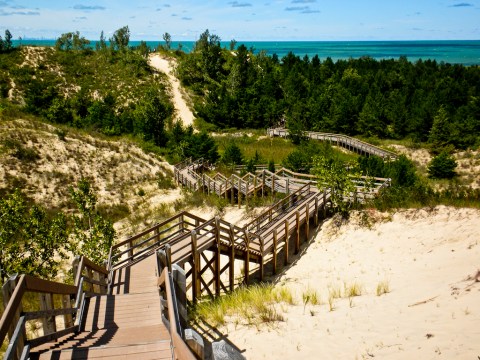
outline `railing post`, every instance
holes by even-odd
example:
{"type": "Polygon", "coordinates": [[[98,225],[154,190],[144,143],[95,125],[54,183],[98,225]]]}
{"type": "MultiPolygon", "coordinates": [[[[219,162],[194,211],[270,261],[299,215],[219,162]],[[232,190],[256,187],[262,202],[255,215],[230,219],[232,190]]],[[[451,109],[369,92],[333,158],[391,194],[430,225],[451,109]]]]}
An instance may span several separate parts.
{"type": "Polygon", "coordinates": [[[229,263],[229,285],[230,291],[234,291],[235,276],[234,278],[235,264],[235,246],[234,229],[234,225],[230,224],[229,232],[230,242],[229,263]]]}
{"type": "MultiPolygon", "coordinates": [[[[75,281],[77,276],[80,260],[80,256],[77,255],[72,262],[73,280],[75,281]]],[[[77,285],[76,283],[75,285],[77,285]]]]}
{"type": "Polygon", "coordinates": [[[260,266],[259,270],[260,274],[260,280],[263,281],[264,279],[264,252],[265,254],[264,245],[264,240],[261,235],[258,236],[260,243],[261,253],[260,266]]]}
{"type": "MultiPolygon", "coordinates": [[[[245,254],[244,273],[244,281],[246,285],[249,285],[249,280],[250,266],[249,268],[250,262],[250,250],[249,252],[250,246],[250,240],[249,236],[248,231],[244,230],[244,235],[246,251],[245,254]]],[[[263,260],[263,253],[261,256],[263,260]]]]}
{"type": "MultiPolygon", "coordinates": [[[[2,291],[4,308],[5,310],[13,294],[18,283],[20,278],[17,273],[8,279],[3,286],[2,291]]],[[[8,330],[8,335],[9,339],[11,339],[15,330],[17,324],[20,318],[20,316],[23,311],[23,307],[21,301],[18,306],[15,314],[13,318],[10,326],[8,330]]],[[[19,339],[17,347],[17,358],[20,358],[21,350],[24,346],[26,339],[26,333],[24,328],[23,332],[19,339]]]]}
{"type": "Polygon", "coordinates": [[[285,247],[284,249],[285,255],[284,263],[285,267],[288,263],[289,253],[289,224],[288,219],[285,219],[285,225],[284,223],[285,231],[285,247]]]}
{"type": "Polygon", "coordinates": [[[307,203],[306,206],[306,223],[305,225],[306,241],[308,241],[309,235],[309,220],[310,216],[309,209],[309,203],[307,203]]]}
{"type": "Polygon", "coordinates": [[[220,233],[219,216],[215,217],[215,234],[216,250],[214,256],[215,256],[214,267],[214,272],[215,280],[214,278],[215,290],[215,294],[217,297],[220,296],[220,276],[221,264],[220,259],[221,261],[220,246],[220,233]]]}
{"type": "Polygon", "coordinates": [[[265,179],[265,169],[263,169],[262,180],[262,186],[261,190],[262,198],[264,197],[265,179]]]}
{"type": "Polygon", "coordinates": [[[195,230],[191,230],[191,244],[193,261],[192,270],[192,293],[193,291],[192,297],[193,302],[196,303],[201,294],[201,284],[199,276],[200,276],[200,255],[197,249],[197,235],[195,230]]]}
{"type": "Polygon", "coordinates": [[[249,187],[250,183],[249,182],[249,178],[247,178],[247,180],[245,184],[246,185],[245,194],[245,203],[247,210],[248,208],[248,199],[249,187]]]}
{"type": "MultiPolygon", "coordinates": [[[[40,310],[53,310],[54,308],[53,299],[53,295],[50,293],[41,293],[39,294],[40,306],[40,310]]],[[[49,317],[45,317],[40,320],[42,320],[42,324],[43,330],[44,335],[48,335],[53,333],[56,332],[56,326],[55,319],[54,315],[49,317]]]]}
{"type": "Polygon", "coordinates": [[[271,187],[272,195],[272,201],[273,201],[275,189],[275,185],[274,181],[275,175],[276,174],[272,173],[271,187]]]}
{"type": "Polygon", "coordinates": [[[242,190],[241,192],[242,181],[240,177],[238,179],[238,207],[241,208],[241,202],[242,190]]]}
{"type": "MultiPolygon", "coordinates": [[[[70,295],[63,295],[62,298],[62,308],[65,309],[70,309],[72,308],[71,303],[70,295]]],[[[73,326],[73,320],[71,312],[70,314],[65,314],[64,316],[64,320],[65,328],[68,328],[73,326]]]]}
{"type": "Polygon", "coordinates": [[[130,258],[129,262],[130,261],[134,260],[132,259],[133,255],[133,245],[132,241],[129,241],[128,244],[128,257],[130,258]]]}
{"type": "Polygon", "coordinates": [[[323,219],[327,218],[326,217],[326,200],[327,202],[326,195],[326,188],[323,192],[323,219]]]}
{"type": "Polygon", "coordinates": [[[289,180],[287,177],[286,182],[286,194],[288,197],[290,193],[289,184],[289,180]]]}
{"type": "Polygon", "coordinates": [[[318,226],[318,213],[319,209],[318,208],[318,197],[315,197],[315,205],[314,222],[315,226],[318,226]]]}
{"type": "Polygon", "coordinates": [[[277,230],[276,227],[273,231],[273,270],[273,274],[276,275],[277,271],[277,230]]]}
{"type": "Polygon", "coordinates": [[[295,250],[295,254],[297,254],[299,253],[300,245],[300,214],[298,210],[296,213],[296,231],[295,250]]]}

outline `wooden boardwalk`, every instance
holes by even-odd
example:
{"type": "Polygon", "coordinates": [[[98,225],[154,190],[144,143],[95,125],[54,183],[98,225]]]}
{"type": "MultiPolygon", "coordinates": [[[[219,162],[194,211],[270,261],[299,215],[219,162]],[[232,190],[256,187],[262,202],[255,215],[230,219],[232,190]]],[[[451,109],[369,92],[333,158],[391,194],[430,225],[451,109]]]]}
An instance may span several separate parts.
{"type": "Polygon", "coordinates": [[[113,274],[112,295],[97,295],[88,298],[85,304],[86,317],[78,334],[68,335],[53,342],[46,343],[34,349],[30,355],[32,359],[84,359],[91,358],[114,359],[172,359],[171,339],[169,331],[163,323],[160,308],[160,300],[157,287],[157,277],[155,273],[155,254],[151,254],[137,261],[132,265],[115,270],[113,274]]]}
{"type": "MultiPolygon", "coordinates": [[[[327,141],[335,145],[340,146],[363,155],[371,156],[372,155],[378,156],[388,161],[397,159],[399,157],[395,153],[378,147],[354,138],[342,134],[338,134],[314,132],[304,131],[304,135],[312,139],[323,141],[327,141]]],[[[284,128],[269,128],[266,133],[271,136],[289,137],[289,130],[284,128]]]]}
{"type": "MultiPolygon", "coordinates": [[[[330,190],[316,183],[315,178],[309,175],[295,173],[283,168],[275,172],[262,168],[242,176],[235,174],[228,177],[218,173],[206,162],[188,160],[175,166],[174,176],[177,183],[194,191],[201,191],[223,197],[240,206],[256,198],[280,193],[284,196],[249,223],[241,227],[219,218],[204,219],[184,211],[112,246],[106,266],[99,266],[82,257],[74,264],[75,285],[68,285],[22,276],[8,281],[3,289],[6,306],[0,322],[0,341],[8,335],[10,342],[5,359],[83,359],[94,358],[117,359],[174,359],[191,360],[202,357],[203,349],[198,339],[187,338],[187,301],[195,302],[203,296],[214,297],[233,290],[240,283],[248,284],[253,274],[263,281],[267,261],[271,266],[271,271],[276,274],[279,264],[289,264],[291,250],[299,253],[301,238],[308,238],[311,229],[327,216],[331,200],[330,190]],[[22,311],[22,297],[29,292],[40,293],[39,310],[26,312],[22,311]],[[41,319],[43,335],[29,339],[26,334],[26,321],[41,319]],[[237,263],[241,262],[243,270],[239,275],[237,263]],[[64,327],[57,327],[56,323],[60,317],[64,327]]],[[[348,196],[348,200],[363,202],[376,196],[383,187],[389,186],[389,179],[358,178],[356,190],[348,196]]]]}

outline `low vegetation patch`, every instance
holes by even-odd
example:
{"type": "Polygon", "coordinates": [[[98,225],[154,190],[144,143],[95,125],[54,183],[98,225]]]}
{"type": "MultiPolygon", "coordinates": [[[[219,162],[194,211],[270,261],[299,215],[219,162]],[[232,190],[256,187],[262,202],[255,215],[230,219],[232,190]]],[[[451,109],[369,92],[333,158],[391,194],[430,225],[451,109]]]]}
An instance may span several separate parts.
{"type": "Polygon", "coordinates": [[[378,284],[376,290],[376,295],[379,296],[390,292],[390,288],[389,281],[385,280],[378,282],[378,284]]]}
{"type": "Polygon", "coordinates": [[[263,323],[272,323],[284,320],[283,316],[278,312],[276,304],[294,304],[294,300],[290,291],[286,287],[276,288],[270,284],[256,284],[248,287],[241,287],[231,293],[218,298],[212,301],[205,301],[198,304],[194,310],[194,316],[197,321],[201,320],[206,322],[213,326],[224,325],[228,319],[232,319],[237,324],[241,324],[258,326],[263,323]]]}

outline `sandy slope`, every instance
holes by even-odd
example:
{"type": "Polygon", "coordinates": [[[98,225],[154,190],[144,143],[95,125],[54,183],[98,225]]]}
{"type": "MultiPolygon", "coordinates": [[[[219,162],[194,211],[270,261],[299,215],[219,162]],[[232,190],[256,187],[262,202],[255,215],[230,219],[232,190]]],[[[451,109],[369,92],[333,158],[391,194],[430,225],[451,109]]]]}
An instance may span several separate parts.
{"type": "Polygon", "coordinates": [[[169,60],[161,57],[160,55],[155,54],[150,56],[149,61],[151,66],[160,71],[166,74],[171,85],[172,89],[173,100],[176,111],[177,117],[182,119],[184,126],[193,125],[194,117],[192,112],[186,103],[182,95],[180,82],[174,75],[172,63],[173,60],[169,60]]]}
{"type": "Polygon", "coordinates": [[[285,321],[272,326],[264,326],[259,330],[231,324],[223,332],[228,333],[228,338],[242,350],[248,359],[410,359],[476,359],[480,354],[480,279],[477,273],[480,269],[480,210],[438,207],[433,210],[408,210],[397,213],[390,219],[381,221],[369,229],[358,225],[358,220],[338,228],[331,219],[324,225],[303,256],[276,280],[279,285],[287,286],[295,291],[298,305],[282,308],[285,321]],[[362,287],[362,296],[352,298],[352,305],[348,298],[334,299],[334,311],[329,311],[329,288],[342,290],[355,282],[362,287]],[[302,295],[307,288],[316,289],[324,304],[303,306],[302,295]],[[377,284],[384,280],[388,282],[391,292],[381,296],[376,295],[377,284]]]}

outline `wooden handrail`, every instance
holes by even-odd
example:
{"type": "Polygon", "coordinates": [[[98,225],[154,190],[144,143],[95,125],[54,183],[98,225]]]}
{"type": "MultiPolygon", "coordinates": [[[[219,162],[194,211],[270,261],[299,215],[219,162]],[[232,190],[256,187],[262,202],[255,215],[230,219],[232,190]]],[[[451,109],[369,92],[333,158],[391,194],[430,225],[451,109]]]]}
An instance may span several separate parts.
{"type": "Polygon", "coordinates": [[[22,275],[19,280],[11,297],[4,311],[0,320],[0,343],[3,343],[16,312],[18,308],[21,303],[24,292],[25,294],[26,284],[26,275],[22,275]]]}
{"type": "Polygon", "coordinates": [[[17,310],[22,300],[23,296],[27,291],[32,292],[47,293],[65,295],[74,295],[78,291],[76,286],[45,280],[22,274],[7,305],[0,321],[0,342],[3,342],[17,310]]]}
{"type": "MultiPolygon", "coordinates": [[[[384,155],[379,155],[382,157],[386,156],[393,159],[397,159],[398,155],[391,151],[383,149],[377,146],[367,143],[363,141],[343,134],[325,133],[314,132],[306,131],[302,131],[306,136],[314,139],[318,139],[320,137],[327,139],[332,138],[338,139],[342,139],[346,144],[349,140],[351,145],[356,144],[363,145],[363,149],[365,152],[368,148],[371,154],[379,153],[384,155]]],[[[276,135],[285,137],[289,135],[289,130],[284,128],[267,128],[267,134],[271,136],[275,136],[276,135]]],[[[360,151],[362,149],[359,147],[360,151]]]]}
{"type": "Polygon", "coordinates": [[[174,304],[173,294],[173,290],[171,282],[171,275],[168,271],[168,267],[165,267],[160,275],[157,280],[157,287],[165,287],[165,291],[168,310],[169,322],[169,331],[171,338],[175,359],[190,360],[195,360],[196,358],[187,345],[179,332],[181,332],[177,325],[178,313],[178,308],[174,304]]]}

